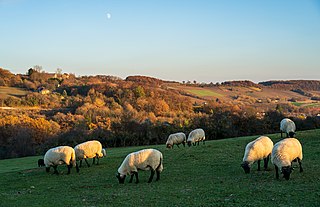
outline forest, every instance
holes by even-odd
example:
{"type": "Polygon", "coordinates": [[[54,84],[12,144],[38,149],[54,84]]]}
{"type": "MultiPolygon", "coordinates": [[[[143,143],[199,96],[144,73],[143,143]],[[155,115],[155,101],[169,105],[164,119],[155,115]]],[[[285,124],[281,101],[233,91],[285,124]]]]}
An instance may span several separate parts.
{"type": "MultiPolygon", "coordinates": [[[[262,117],[257,115],[256,107],[224,102],[216,99],[207,100],[203,103],[196,103],[192,97],[186,96],[183,92],[168,87],[166,83],[182,84],[172,81],[166,81],[155,78],[142,76],[130,76],[125,79],[113,76],[102,75],[77,77],[73,74],[62,73],[61,69],[54,73],[43,72],[41,66],[36,66],[27,70],[25,74],[14,74],[7,70],[0,68],[0,87],[10,91],[6,94],[0,93],[0,159],[44,154],[45,151],[54,146],[63,145],[73,146],[87,140],[97,139],[106,147],[117,147],[159,144],[164,144],[169,134],[180,131],[187,133],[196,128],[203,128],[206,133],[206,138],[210,140],[251,135],[258,135],[279,132],[279,123],[281,119],[290,115],[295,122],[299,130],[320,128],[320,116],[292,116],[293,112],[308,112],[308,108],[302,109],[290,104],[279,104],[270,110],[266,111],[262,117]],[[21,91],[14,94],[13,89],[21,91]]],[[[309,90],[319,90],[320,81],[295,81],[290,84],[283,82],[266,82],[262,84],[256,84],[249,81],[237,81],[218,84],[232,86],[279,87],[283,85],[290,90],[296,90],[300,93],[309,90]]],[[[200,89],[204,85],[194,83],[200,89]]],[[[212,83],[205,86],[210,87],[212,83]]]]}

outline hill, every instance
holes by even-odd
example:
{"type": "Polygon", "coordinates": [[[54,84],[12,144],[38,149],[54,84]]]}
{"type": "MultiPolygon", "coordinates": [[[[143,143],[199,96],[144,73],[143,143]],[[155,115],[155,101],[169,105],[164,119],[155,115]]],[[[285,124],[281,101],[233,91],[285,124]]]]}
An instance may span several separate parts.
{"type": "MultiPolygon", "coordinates": [[[[304,157],[302,161],[304,172],[299,174],[299,170],[294,170],[289,181],[282,179],[276,181],[274,167],[269,163],[269,171],[256,171],[257,164],[253,165],[251,174],[245,174],[240,166],[244,151],[245,145],[256,137],[244,137],[221,140],[210,141],[195,147],[182,147],[169,150],[162,145],[139,147],[115,148],[108,149],[108,156],[100,161],[101,165],[81,168],[78,175],[73,168],[70,175],[65,175],[67,168],[59,165],[60,176],[53,175],[51,170],[50,174],[46,173],[44,168],[36,168],[37,157],[29,157],[14,159],[0,160],[0,184],[1,206],[40,206],[138,206],[142,204],[146,206],[288,206],[317,206],[320,201],[319,162],[320,156],[318,148],[320,144],[320,130],[311,130],[309,131],[299,131],[297,135],[303,146],[304,157]],[[115,174],[124,157],[130,152],[147,147],[157,148],[164,153],[164,169],[159,182],[147,183],[150,172],[139,172],[140,184],[129,184],[127,179],[124,185],[118,184],[115,174]]],[[[279,133],[270,135],[274,143],[280,139],[279,133]]]]}

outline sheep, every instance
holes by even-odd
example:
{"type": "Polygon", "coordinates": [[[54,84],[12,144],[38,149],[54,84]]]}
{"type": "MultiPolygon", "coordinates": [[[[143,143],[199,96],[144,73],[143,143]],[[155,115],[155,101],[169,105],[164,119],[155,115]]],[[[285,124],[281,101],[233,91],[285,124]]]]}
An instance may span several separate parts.
{"type": "Polygon", "coordinates": [[[48,150],[45,154],[44,159],[44,163],[46,167],[46,172],[48,172],[50,171],[50,167],[53,167],[54,169],[54,174],[59,174],[57,170],[57,166],[59,165],[66,164],[68,168],[68,173],[66,174],[70,174],[70,170],[72,166],[75,167],[76,167],[76,171],[79,172],[79,170],[76,160],[75,152],[73,148],[68,146],[57,146],[59,147],[52,148],[48,150]]]}
{"type": "Polygon", "coordinates": [[[38,167],[44,167],[45,166],[44,161],[44,159],[38,159],[38,167]]]}
{"type": "Polygon", "coordinates": [[[152,183],[153,178],[156,171],[157,176],[156,180],[157,182],[160,178],[160,173],[162,172],[163,168],[163,156],[161,152],[155,149],[146,149],[128,154],[118,169],[118,174],[115,176],[117,177],[120,184],[124,184],[125,178],[127,174],[131,175],[131,177],[129,183],[132,183],[134,175],[135,175],[136,179],[136,183],[139,183],[138,174],[138,170],[151,170],[151,174],[149,178],[148,183],[152,183]]]}
{"type": "Polygon", "coordinates": [[[280,123],[281,138],[283,137],[282,133],[285,132],[287,136],[287,138],[291,137],[292,138],[294,137],[296,128],[295,123],[291,120],[287,118],[284,118],[280,123]]]}
{"type": "Polygon", "coordinates": [[[250,142],[246,145],[245,151],[242,164],[241,163],[241,167],[244,169],[245,173],[250,173],[250,168],[252,164],[256,161],[258,161],[258,171],[260,171],[260,163],[263,158],[264,162],[264,169],[267,170],[268,164],[269,159],[272,151],[273,146],[273,142],[272,141],[269,137],[265,136],[261,136],[256,139],[250,142]]]}
{"type": "Polygon", "coordinates": [[[180,132],[179,133],[171,134],[169,136],[166,143],[167,148],[173,148],[174,144],[176,144],[179,148],[179,146],[182,142],[183,146],[185,146],[186,140],[186,135],[184,133],[180,132]]]}
{"type": "Polygon", "coordinates": [[[106,155],[106,150],[102,148],[102,146],[100,142],[96,140],[91,140],[93,141],[89,141],[76,145],[74,148],[76,155],[77,161],[80,160],[80,168],[82,165],[82,160],[84,159],[87,164],[88,167],[91,167],[90,166],[86,158],[93,158],[93,163],[91,164],[95,164],[95,158],[97,158],[97,166],[99,163],[99,158],[105,157],[106,155]]]}
{"type": "Polygon", "coordinates": [[[302,147],[300,143],[297,139],[293,138],[287,138],[280,141],[275,144],[272,150],[271,158],[271,162],[274,164],[276,172],[276,178],[279,179],[279,175],[278,171],[279,167],[284,177],[287,180],[289,180],[291,172],[292,172],[292,162],[294,161],[298,161],[300,169],[300,173],[303,172],[302,164],[301,161],[303,157],[302,151],[302,147]]]}
{"type": "Polygon", "coordinates": [[[202,141],[203,141],[203,144],[205,144],[205,133],[203,129],[199,128],[197,129],[196,129],[190,132],[188,136],[187,143],[190,148],[191,144],[193,144],[195,146],[197,142],[199,146],[199,142],[202,141]]]}

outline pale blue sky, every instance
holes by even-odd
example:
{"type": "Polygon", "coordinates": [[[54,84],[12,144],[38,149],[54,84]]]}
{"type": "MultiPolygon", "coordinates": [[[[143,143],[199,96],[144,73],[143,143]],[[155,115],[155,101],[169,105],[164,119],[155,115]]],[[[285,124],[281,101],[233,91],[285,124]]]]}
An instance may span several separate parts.
{"type": "Polygon", "coordinates": [[[306,0],[267,0],[263,1],[249,0],[207,0],[126,0],[101,1],[95,0],[59,0],[51,1],[29,0],[0,0],[0,67],[8,69],[14,73],[25,73],[27,69],[35,65],[42,65],[45,71],[54,72],[58,67],[77,75],[94,75],[98,74],[113,75],[124,78],[129,75],[146,75],[168,80],[210,82],[245,79],[255,81],[287,79],[320,79],[320,1],[306,0]]]}

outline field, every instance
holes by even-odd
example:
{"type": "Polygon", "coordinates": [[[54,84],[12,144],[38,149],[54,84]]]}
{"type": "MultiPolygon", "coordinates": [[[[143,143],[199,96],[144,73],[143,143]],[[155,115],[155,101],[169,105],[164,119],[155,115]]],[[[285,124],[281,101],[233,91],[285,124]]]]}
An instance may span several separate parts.
{"type": "Polygon", "coordinates": [[[204,97],[208,96],[213,97],[220,97],[224,96],[211,90],[203,89],[187,89],[189,90],[185,90],[188,92],[197,95],[195,96],[204,97]]]}
{"type": "Polygon", "coordinates": [[[20,88],[10,87],[8,87],[0,86],[0,96],[6,97],[7,96],[18,96],[16,97],[24,96],[29,92],[20,88]]]}
{"type": "MultiPolygon", "coordinates": [[[[269,163],[269,171],[257,171],[257,164],[253,165],[251,174],[245,174],[240,166],[242,159],[245,145],[257,136],[210,141],[195,147],[176,147],[172,150],[166,149],[164,145],[148,146],[162,150],[164,157],[164,169],[159,182],[147,183],[150,172],[139,172],[140,184],[128,183],[128,177],[124,185],[118,184],[115,174],[124,157],[130,152],[147,147],[112,148],[108,150],[108,157],[102,159],[100,165],[95,165],[89,168],[84,165],[78,175],[73,168],[70,175],[66,175],[67,169],[63,166],[59,166],[60,175],[52,175],[53,171],[46,173],[44,168],[38,168],[36,164],[38,157],[29,157],[16,159],[0,160],[0,206],[107,206],[319,206],[320,200],[320,180],[319,175],[320,161],[320,130],[310,130],[296,133],[303,146],[304,157],[303,162],[304,172],[300,174],[296,164],[289,181],[282,179],[276,181],[274,167],[269,163]]],[[[280,134],[270,135],[274,142],[280,140],[280,134]]]]}

